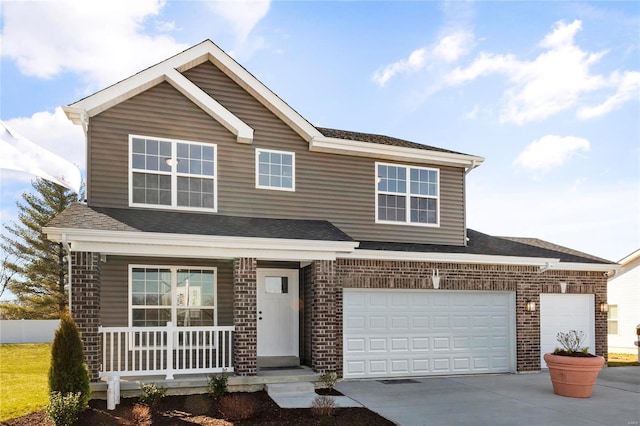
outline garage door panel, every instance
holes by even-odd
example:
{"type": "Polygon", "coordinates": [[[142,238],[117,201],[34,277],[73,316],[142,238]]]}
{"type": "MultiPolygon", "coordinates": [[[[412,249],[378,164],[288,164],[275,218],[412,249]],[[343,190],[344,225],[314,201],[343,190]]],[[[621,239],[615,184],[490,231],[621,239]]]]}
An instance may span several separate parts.
{"type": "Polygon", "coordinates": [[[510,311],[510,293],[493,294],[477,292],[394,290],[354,290],[346,289],[344,295],[344,318],[345,358],[344,369],[346,378],[475,373],[482,372],[507,372],[514,369],[512,335],[513,328],[510,311]],[[350,300],[354,293],[358,295],[354,304],[350,300]]]}

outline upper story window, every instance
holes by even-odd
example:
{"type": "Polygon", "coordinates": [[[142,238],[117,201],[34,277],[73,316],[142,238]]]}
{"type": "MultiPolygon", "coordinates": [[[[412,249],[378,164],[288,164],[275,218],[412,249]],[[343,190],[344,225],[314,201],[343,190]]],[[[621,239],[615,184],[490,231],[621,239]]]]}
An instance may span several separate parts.
{"type": "Polygon", "coordinates": [[[430,226],[439,226],[439,170],[430,168],[392,164],[376,163],[376,223],[396,223],[430,226]]]}
{"type": "Polygon", "coordinates": [[[291,152],[269,150],[256,148],[256,188],[281,190],[290,191],[295,191],[295,153],[291,152]]]}
{"type": "Polygon", "coordinates": [[[216,145],[195,142],[130,135],[130,176],[129,180],[130,190],[130,205],[135,206],[156,207],[213,211],[217,211],[217,160],[216,145]]]}

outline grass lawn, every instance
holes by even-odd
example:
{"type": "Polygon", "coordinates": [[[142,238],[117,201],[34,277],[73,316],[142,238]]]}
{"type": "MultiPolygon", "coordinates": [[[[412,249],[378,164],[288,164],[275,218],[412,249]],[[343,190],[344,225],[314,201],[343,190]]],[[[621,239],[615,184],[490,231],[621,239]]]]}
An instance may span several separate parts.
{"type": "Polygon", "coordinates": [[[637,354],[630,354],[612,353],[608,353],[608,367],[627,366],[640,366],[640,362],[638,362],[638,358],[637,354]]]}
{"type": "Polygon", "coordinates": [[[47,343],[39,344],[0,344],[0,421],[18,417],[31,412],[44,409],[48,403],[48,372],[50,364],[51,345],[47,343]]]}

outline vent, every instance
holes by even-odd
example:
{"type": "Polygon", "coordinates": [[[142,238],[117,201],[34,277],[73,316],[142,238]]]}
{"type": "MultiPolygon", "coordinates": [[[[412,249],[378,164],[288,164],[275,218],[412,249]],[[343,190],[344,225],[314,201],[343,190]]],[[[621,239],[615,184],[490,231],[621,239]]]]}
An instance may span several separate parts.
{"type": "Polygon", "coordinates": [[[419,383],[418,381],[411,379],[395,379],[391,380],[378,380],[379,383],[386,384],[408,384],[419,383]]]}

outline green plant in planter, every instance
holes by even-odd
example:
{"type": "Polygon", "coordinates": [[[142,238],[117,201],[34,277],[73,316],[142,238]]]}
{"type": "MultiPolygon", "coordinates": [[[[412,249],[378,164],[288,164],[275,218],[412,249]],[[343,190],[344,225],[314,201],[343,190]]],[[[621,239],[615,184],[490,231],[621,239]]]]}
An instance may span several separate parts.
{"type": "Polygon", "coordinates": [[[561,344],[563,348],[556,348],[553,353],[555,355],[579,357],[595,357],[595,355],[589,353],[587,346],[582,346],[582,342],[586,339],[586,334],[582,331],[570,330],[566,333],[561,332],[557,333],[557,341],[561,344]]]}

